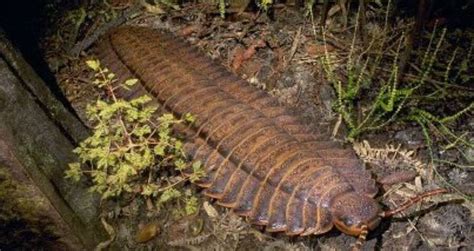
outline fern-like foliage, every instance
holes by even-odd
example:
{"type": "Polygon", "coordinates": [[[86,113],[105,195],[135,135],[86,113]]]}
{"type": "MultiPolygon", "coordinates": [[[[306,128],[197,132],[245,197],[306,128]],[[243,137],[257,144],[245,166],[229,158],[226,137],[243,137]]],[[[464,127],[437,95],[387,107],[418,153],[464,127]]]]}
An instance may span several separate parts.
{"type": "Polygon", "coordinates": [[[138,79],[130,79],[118,84],[114,73],[110,72],[107,68],[103,68],[98,60],[89,60],[86,65],[95,72],[95,78],[93,82],[96,86],[105,90],[109,97],[105,99],[99,99],[93,104],[87,105],[87,115],[93,127],[92,135],[83,141],[74,151],[79,157],[80,161],[70,164],[65,176],[75,181],[79,181],[84,175],[92,179],[91,191],[101,194],[102,200],[127,194],[139,195],[155,201],[157,205],[179,198],[185,202],[184,212],[191,215],[197,208],[197,200],[190,194],[176,189],[177,185],[187,180],[196,181],[205,174],[199,162],[190,163],[186,158],[183,149],[183,142],[173,130],[173,126],[183,123],[191,123],[195,120],[192,115],[188,114],[182,119],[177,119],[171,114],[164,114],[158,117],[154,115],[158,107],[148,105],[152,98],[143,96],[128,101],[120,98],[116,95],[118,89],[128,89],[138,83],[138,79]],[[191,165],[194,173],[187,178],[181,175],[170,177],[163,175],[171,167],[178,174],[191,165]]]}

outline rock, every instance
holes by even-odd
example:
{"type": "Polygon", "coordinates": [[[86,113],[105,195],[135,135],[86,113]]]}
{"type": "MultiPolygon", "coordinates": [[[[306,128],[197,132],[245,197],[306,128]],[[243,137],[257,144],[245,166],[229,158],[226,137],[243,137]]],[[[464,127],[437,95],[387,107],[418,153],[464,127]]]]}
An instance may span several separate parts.
{"type": "Polygon", "coordinates": [[[424,235],[427,239],[437,246],[452,247],[462,245],[462,243],[466,238],[472,227],[472,222],[469,215],[469,210],[461,205],[451,204],[430,213],[420,220],[420,228],[426,228],[424,235]]]}

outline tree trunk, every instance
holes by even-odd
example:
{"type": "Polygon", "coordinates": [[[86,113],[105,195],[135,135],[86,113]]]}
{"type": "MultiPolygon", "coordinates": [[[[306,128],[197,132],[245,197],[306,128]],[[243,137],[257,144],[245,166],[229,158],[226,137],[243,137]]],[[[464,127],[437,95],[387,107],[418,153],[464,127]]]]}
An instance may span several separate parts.
{"type": "Polygon", "coordinates": [[[87,136],[87,131],[81,122],[54,97],[45,84],[12,46],[0,29],[0,216],[10,215],[14,218],[0,217],[0,246],[13,247],[24,244],[27,248],[32,236],[26,236],[24,240],[14,240],[20,236],[14,233],[18,224],[9,224],[20,219],[21,226],[31,226],[30,219],[47,226],[38,226],[39,230],[50,231],[50,244],[39,241],[36,245],[44,245],[44,249],[90,250],[105,238],[105,233],[100,223],[98,206],[99,202],[96,196],[88,192],[86,184],[76,184],[64,179],[64,171],[68,164],[77,160],[72,151],[79,141],[87,136]]]}

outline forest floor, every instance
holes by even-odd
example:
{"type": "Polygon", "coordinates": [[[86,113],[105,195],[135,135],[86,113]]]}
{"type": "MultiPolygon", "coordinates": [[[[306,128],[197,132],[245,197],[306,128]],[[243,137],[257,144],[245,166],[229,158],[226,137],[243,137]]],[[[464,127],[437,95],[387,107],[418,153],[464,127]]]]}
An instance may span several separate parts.
{"type": "MultiPolygon", "coordinates": [[[[139,10],[123,23],[167,30],[184,38],[233,72],[279,99],[284,104],[298,109],[309,126],[333,135],[334,139],[344,142],[351,128],[344,125],[345,120],[334,108],[341,96],[329,79],[324,63],[330,57],[335,70],[331,72],[344,81],[349,78],[344,66],[349,62],[351,55],[377,56],[377,49],[367,49],[370,42],[364,41],[356,33],[356,11],[345,15],[340,9],[332,8],[326,23],[326,34],[322,35],[318,19],[313,22],[303,9],[284,5],[274,7],[271,15],[256,10],[245,12],[228,9],[224,20],[214,6],[199,4],[187,4],[175,9],[151,5],[139,10]]],[[[474,118],[462,114],[457,121],[449,124],[449,128],[462,140],[470,142],[471,147],[457,145],[445,147],[454,140],[445,141],[444,134],[437,131],[435,121],[425,128],[412,121],[398,120],[372,131],[361,133],[351,143],[377,179],[399,171],[412,171],[416,174],[414,179],[382,189],[377,198],[386,208],[393,208],[420,192],[439,187],[449,187],[453,193],[428,199],[423,205],[406,211],[403,215],[384,220],[378,228],[370,234],[364,246],[365,250],[431,250],[435,248],[454,250],[467,250],[474,245],[472,196],[474,192],[474,175],[472,167],[474,158],[473,141],[474,118]],[[431,148],[426,145],[426,131],[431,135],[431,148]],[[441,162],[432,162],[433,153],[441,162]]],[[[270,234],[246,223],[245,219],[202,198],[203,205],[197,215],[175,219],[165,209],[158,212],[147,212],[140,201],[118,206],[105,206],[110,223],[115,230],[116,242],[125,250],[297,250],[346,250],[355,242],[354,238],[334,230],[321,236],[289,237],[282,234],[270,234]],[[151,225],[158,236],[145,243],[136,243],[135,236],[151,225]]],[[[121,13],[131,6],[121,4],[128,1],[110,1],[117,4],[103,9],[94,9],[79,22],[77,18],[80,12],[69,12],[69,17],[62,17],[63,27],[44,40],[44,45],[50,66],[55,71],[58,82],[80,117],[85,121],[84,107],[101,95],[91,84],[91,76],[83,62],[94,55],[89,51],[83,51],[78,58],[65,57],[66,43],[73,45],[88,37],[108,19],[107,15],[121,13]]],[[[373,77],[371,86],[362,87],[365,92],[359,92],[354,110],[357,116],[364,118],[382,82],[390,77],[392,62],[403,33],[414,23],[410,18],[389,20],[389,32],[384,29],[385,8],[373,7],[368,10],[365,31],[369,41],[382,33],[389,37],[382,52],[387,58],[377,61],[378,67],[388,72],[373,77]]],[[[454,47],[459,46],[459,55],[470,55],[466,52],[472,49],[473,31],[447,30],[445,42],[439,48],[436,70],[448,67],[454,47]],[[458,43],[467,37],[470,43],[458,43]]],[[[464,94],[437,115],[442,118],[469,106],[474,94],[471,64],[466,71],[460,71],[468,80],[450,84],[446,92],[464,94]]],[[[422,46],[414,53],[414,57],[422,58],[432,33],[427,31],[420,38],[422,46]]],[[[434,72],[425,85],[446,88],[441,84],[443,76],[434,72]]],[[[420,76],[416,63],[410,63],[406,71],[409,76],[420,76]]],[[[408,104],[422,108],[428,100],[408,104]]],[[[440,110],[436,104],[428,104],[428,111],[440,110]]],[[[450,96],[440,100],[440,104],[454,97],[450,96]]],[[[452,68],[459,69],[463,67],[452,64],[452,68]]]]}

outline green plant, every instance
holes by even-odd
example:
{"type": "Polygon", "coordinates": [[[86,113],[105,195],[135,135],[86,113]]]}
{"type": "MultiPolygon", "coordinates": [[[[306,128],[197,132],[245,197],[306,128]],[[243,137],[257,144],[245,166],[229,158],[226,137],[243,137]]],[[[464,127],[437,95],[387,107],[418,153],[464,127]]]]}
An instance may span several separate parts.
{"type": "Polygon", "coordinates": [[[226,8],[226,1],[224,0],[219,0],[219,11],[221,18],[225,18],[226,8]]]}
{"type": "MultiPolygon", "coordinates": [[[[369,88],[374,87],[375,79],[375,68],[370,68],[370,64],[375,65],[381,62],[381,56],[374,58],[363,58],[361,54],[358,58],[354,58],[356,40],[358,29],[358,25],[356,24],[348,58],[346,66],[343,66],[344,78],[338,76],[336,67],[326,49],[322,62],[323,68],[325,73],[336,92],[337,99],[334,105],[334,109],[339,113],[342,119],[348,127],[349,131],[347,138],[351,141],[365,131],[380,129],[394,119],[404,105],[404,101],[411,93],[410,88],[398,89],[398,70],[397,63],[400,50],[401,42],[399,42],[398,48],[392,64],[392,70],[387,79],[381,79],[381,84],[376,91],[377,95],[368,104],[362,113],[358,111],[360,104],[360,98],[369,88]]],[[[375,38],[370,44],[367,50],[370,50],[375,44],[375,38]]],[[[326,31],[323,29],[323,39],[326,44],[326,31]]],[[[357,16],[355,19],[360,20],[357,16]]]]}
{"type": "Polygon", "coordinates": [[[268,10],[271,6],[273,4],[273,0],[258,0],[260,1],[256,1],[257,6],[263,10],[265,11],[269,11],[268,10]]]}
{"type": "MultiPolygon", "coordinates": [[[[80,162],[71,163],[66,173],[66,177],[78,182],[83,175],[91,176],[93,184],[89,190],[101,194],[103,199],[120,196],[124,194],[140,195],[147,199],[152,199],[159,205],[177,198],[187,201],[192,201],[189,196],[183,196],[177,185],[187,180],[193,181],[197,180],[204,175],[200,162],[189,163],[186,159],[183,150],[183,143],[174,132],[173,126],[183,123],[191,123],[195,120],[190,114],[186,114],[183,119],[177,119],[171,114],[164,114],[156,118],[155,113],[158,108],[147,104],[152,99],[146,95],[128,101],[118,98],[116,94],[119,88],[127,89],[137,83],[138,79],[130,79],[118,84],[114,74],[107,69],[103,68],[98,60],[91,60],[86,63],[95,73],[95,79],[93,83],[98,87],[106,90],[109,99],[98,99],[96,103],[87,106],[87,115],[93,126],[93,134],[82,142],[74,151],[79,156],[80,162]],[[173,170],[178,174],[188,167],[193,169],[193,173],[186,178],[182,175],[166,176],[167,171],[173,170]]],[[[195,205],[194,201],[189,205],[195,205]]],[[[187,212],[192,211],[186,208],[187,212]]]]}
{"type": "MultiPolygon", "coordinates": [[[[459,80],[463,83],[473,77],[469,63],[473,48],[473,42],[458,66],[455,59],[461,48],[456,48],[448,59],[442,60],[442,52],[446,52],[446,28],[439,32],[435,27],[423,52],[418,55],[420,60],[411,64],[411,73],[399,73],[400,53],[406,38],[403,34],[390,34],[388,27],[389,1],[383,28],[373,35],[369,44],[365,47],[356,45],[359,24],[356,23],[351,45],[348,56],[345,60],[345,64],[338,65],[334,55],[330,54],[327,49],[321,63],[326,76],[335,91],[336,97],[333,107],[348,129],[347,140],[352,141],[367,132],[383,129],[387,131],[387,126],[395,124],[404,125],[415,123],[421,128],[430,157],[431,163],[430,167],[437,173],[435,162],[442,163],[463,168],[467,166],[444,160],[438,159],[433,149],[434,144],[443,150],[455,149],[465,158],[464,150],[474,147],[474,144],[467,139],[468,133],[457,132],[455,128],[456,122],[474,110],[474,103],[468,99],[463,102],[458,102],[456,109],[446,107],[445,101],[452,101],[459,97],[468,97],[473,94],[466,94],[462,86],[455,83],[459,80]],[[389,37],[395,43],[389,44],[389,37]]],[[[326,31],[323,30],[321,34],[326,45],[326,31]]],[[[360,19],[356,17],[356,22],[360,19]]]]}
{"type": "MultiPolygon", "coordinates": [[[[373,39],[365,50],[355,59],[355,47],[358,25],[356,24],[347,64],[338,67],[333,61],[327,50],[322,60],[323,70],[336,92],[337,99],[334,105],[335,109],[349,128],[348,139],[352,140],[364,132],[378,130],[396,121],[407,120],[418,122],[418,116],[421,110],[418,104],[424,102],[424,97],[433,97],[440,93],[439,87],[435,92],[428,93],[427,83],[446,33],[446,29],[441,32],[438,42],[433,46],[436,32],[433,32],[428,46],[423,56],[419,74],[400,85],[398,66],[400,51],[404,38],[403,33],[399,39],[397,48],[393,55],[390,72],[386,75],[386,70],[381,67],[388,60],[383,56],[386,40],[385,35],[377,41],[373,39]],[[374,56],[366,56],[368,51],[374,48],[378,48],[374,56]],[[368,102],[365,97],[373,97],[368,102]],[[336,72],[343,72],[342,76],[336,72]]],[[[449,117],[456,118],[472,109],[472,105],[461,112],[449,117]]],[[[448,75],[453,59],[448,64],[444,77],[448,75]]],[[[387,33],[387,13],[385,24],[382,33],[387,33]]],[[[326,31],[323,31],[323,38],[326,43],[326,31]]]]}

